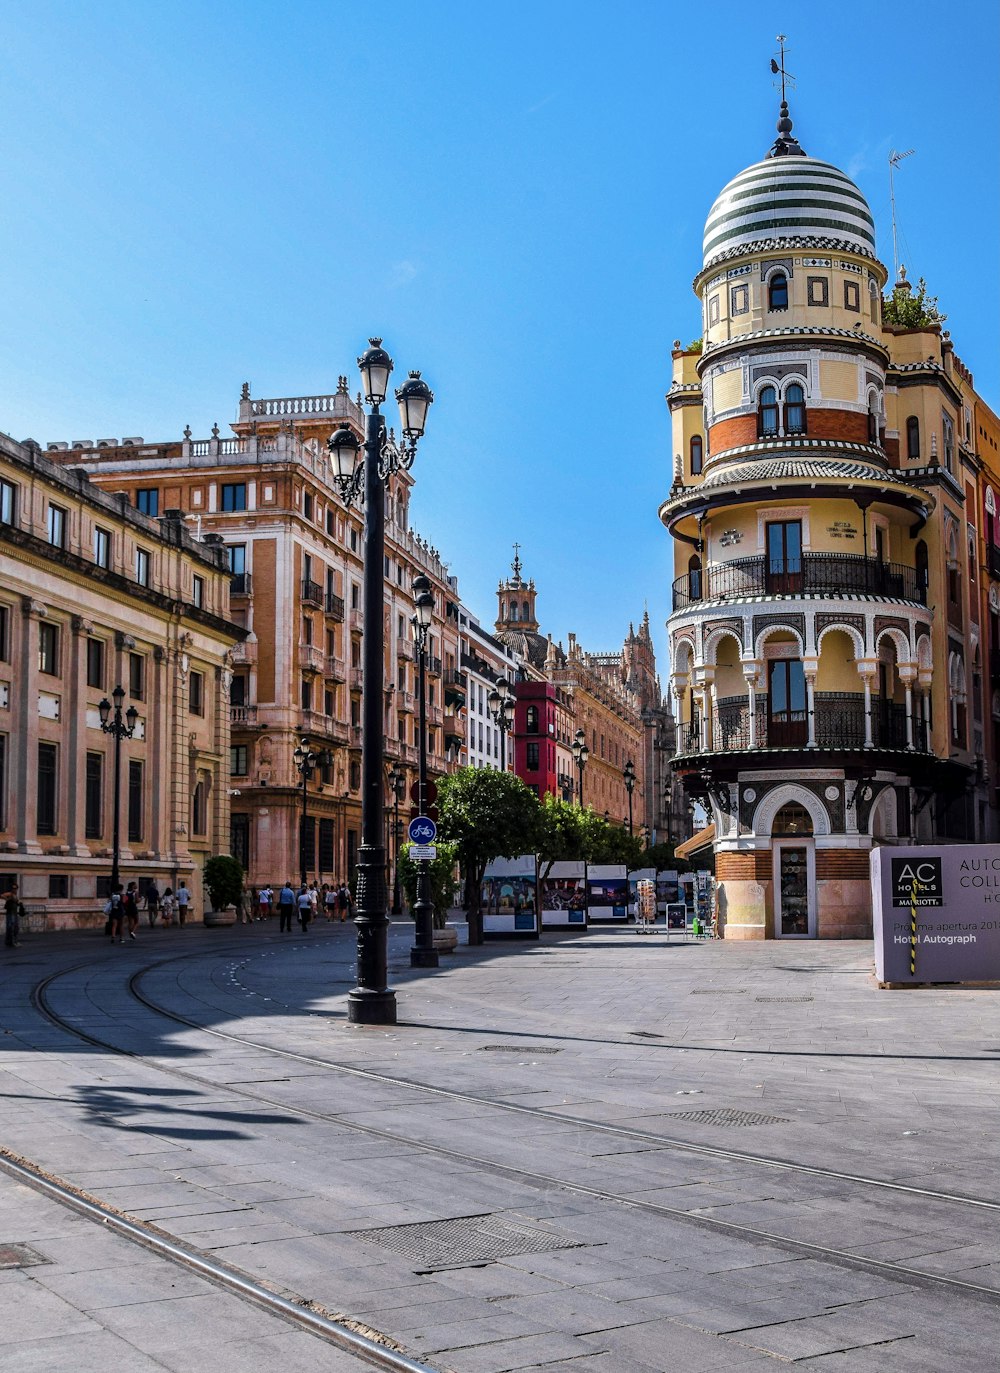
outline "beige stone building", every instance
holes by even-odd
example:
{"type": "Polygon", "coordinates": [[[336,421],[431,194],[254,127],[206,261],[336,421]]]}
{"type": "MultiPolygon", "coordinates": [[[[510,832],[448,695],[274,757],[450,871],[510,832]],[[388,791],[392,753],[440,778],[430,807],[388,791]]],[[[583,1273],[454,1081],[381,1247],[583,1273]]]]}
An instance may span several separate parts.
{"type": "Polygon", "coordinates": [[[196,543],[180,515],[165,504],[160,514],[142,515],[127,499],[100,490],[80,467],[65,468],[42,454],[38,446],[0,436],[0,889],[16,876],[28,913],[51,928],[103,925],[103,903],[110,889],[113,830],[114,742],[101,728],[100,703],[119,683],[138,717],[134,735],[121,743],[121,880],[177,886],[183,878],[192,892],[195,919],[203,910],[201,874],[206,858],[229,849],[230,662],[242,632],[228,622],[229,571],[218,542],[196,543]]]}
{"type": "MultiPolygon", "coordinates": [[[[322,881],[351,877],[360,840],[362,636],[363,511],[345,509],[332,477],[326,445],[333,429],[344,423],[363,439],[363,413],[342,376],[334,393],[312,396],[256,399],[244,385],[231,436],[191,437],[155,443],[108,440],[98,444],[48,445],[52,455],[85,467],[93,481],[141,510],[179,509],[193,534],[221,539],[229,561],[231,618],[248,632],[236,653],[230,703],[232,734],[228,749],[232,852],[246,866],[251,884],[279,884],[301,870],[322,881]],[[304,828],[302,779],[292,755],[303,738],[321,761],[306,782],[304,828]]],[[[411,784],[417,772],[417,674],[411,630],[413,577],[420,571],[431,579],[436,608],[428,645],[428,764],[431,777],[466,762],[466,675],[460,660],[458,587],[437,551],[409,527],[409,499],[413,478],[405,471],[392,477],[386,498],[385,591],[383,642],[385,753],[387,765],[398,764],[411,784]]]]}

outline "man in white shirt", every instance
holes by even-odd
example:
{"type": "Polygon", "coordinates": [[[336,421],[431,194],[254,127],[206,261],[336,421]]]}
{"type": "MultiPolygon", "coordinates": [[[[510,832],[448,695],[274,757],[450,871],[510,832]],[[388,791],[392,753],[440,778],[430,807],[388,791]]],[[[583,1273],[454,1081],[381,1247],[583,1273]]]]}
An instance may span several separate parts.
{"type": "Polygon", "coordinates": [[[185,882],[182,878],[175,897],[178,914],[179,925],[183,926],[185,924],[190,898],[190,893],[186,886],[185,882]]]}

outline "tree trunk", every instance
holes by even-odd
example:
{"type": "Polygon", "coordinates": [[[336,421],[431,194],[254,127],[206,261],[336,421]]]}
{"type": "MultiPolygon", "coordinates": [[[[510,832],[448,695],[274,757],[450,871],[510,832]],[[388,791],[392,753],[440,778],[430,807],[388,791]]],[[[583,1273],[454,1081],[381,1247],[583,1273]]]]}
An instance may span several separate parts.
{"type": "Polygon", "coordinates": [[[472,888],[470,899],[468,918],[469,937],[468,941],[470,945],[482,945],[484,941],[483,930],[482,901],[482,884],[485,873],[485,864],[482,868],[476,869],[471,876],[472,888]]]}

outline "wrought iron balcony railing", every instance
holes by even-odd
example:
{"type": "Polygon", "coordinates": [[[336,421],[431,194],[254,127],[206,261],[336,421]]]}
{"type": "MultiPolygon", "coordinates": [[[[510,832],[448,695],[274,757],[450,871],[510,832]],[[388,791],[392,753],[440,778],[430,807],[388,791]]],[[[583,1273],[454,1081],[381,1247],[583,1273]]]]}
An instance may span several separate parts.
{"type": "Polygon", "coordinates": [[[713,564],[679,577],[673,582],[673,610],[678,611],[702,601],[715,601],[765,595],[800,596],[837,596],[856,594],[926,604],[927,588],[917,569],[851,554],[805,553],[801,557],[784,559],[779,563],[762,555],[713,564]]]}
{"type": "MultiPolygon", "coordinates": [[[[720,699],[712,716],[709,738],[703,746],[698,721],[681,725],[679,754],[744,752],[749,749],[806,748],[809,741],[809,719],[807,709],[770,711],[767,696],[758,694],[755,700],[754,730],[751,735],[749,700],[744,696],[720,699]]],[[[866,748],[865,699],[862,693],[816,693],[814,697],[814,748],[842,751],[866,748]]],[[[871,708],[871,748],[905,751],[908,747],[905,705],[873,697],[871,708]]],[[[919,752],[931,751],[926,724],[914,715],[912,723],[913,748],[919,752]]]]}

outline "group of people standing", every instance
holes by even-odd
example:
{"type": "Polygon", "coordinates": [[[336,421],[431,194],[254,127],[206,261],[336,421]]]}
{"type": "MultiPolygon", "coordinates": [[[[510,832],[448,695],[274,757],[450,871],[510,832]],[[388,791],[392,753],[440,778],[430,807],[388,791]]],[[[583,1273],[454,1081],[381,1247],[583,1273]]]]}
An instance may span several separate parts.
{"type": "Polygon", "coordinates": [[[297,918],[303,931],[307,929],[310,922],[322,912],[328,922],[345,921],[349,918],[352,903],[349,889],[345,884],[312,882],[295,887],[289,880],[275,894],[273,887],[252,888],[246,895],[238,916],[242,922],[270,918],[276,906],[279,917],[279,932],[291,931],[293,916],[297,918]]]}

